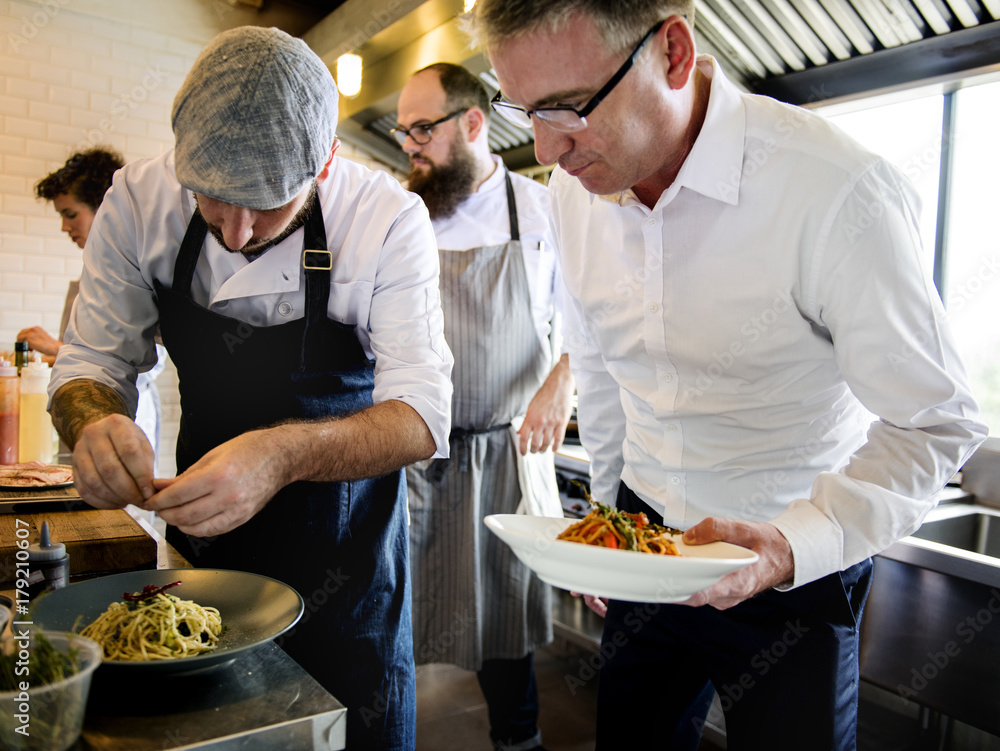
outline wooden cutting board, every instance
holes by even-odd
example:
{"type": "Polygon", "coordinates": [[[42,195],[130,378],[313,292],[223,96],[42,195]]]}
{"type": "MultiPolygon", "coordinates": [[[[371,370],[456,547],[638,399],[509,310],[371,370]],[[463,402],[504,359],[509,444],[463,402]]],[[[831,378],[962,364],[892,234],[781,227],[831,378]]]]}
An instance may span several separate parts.
{"type": "Polygon", "coordinates": [[[65,544],[70,560],[70,577],[157,567],[157,544],[128,513],[121,509],[109,510],[87,509],[60,512],[0,515],[0,585],[12,583],[15,578],[18,529],[29,529],[29,543],[38,542],[43,521],[49,521],[51,540],[65,544]]]}

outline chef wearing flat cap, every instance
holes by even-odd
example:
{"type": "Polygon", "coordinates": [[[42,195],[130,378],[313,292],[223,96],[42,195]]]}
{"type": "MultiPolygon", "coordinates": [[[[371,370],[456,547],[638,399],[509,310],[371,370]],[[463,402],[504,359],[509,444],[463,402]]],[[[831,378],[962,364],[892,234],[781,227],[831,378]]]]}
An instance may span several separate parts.
{"type": "Polygon", "coordinates": [[[303,42],[274,29],[243,27],[218,35],[200,55],[176,97],[172,117],[177,147],[157,158],[134,161],[118,172],[93,226],[85,254],[80,293],[51,382],[51,411],[59,432],[72,447],[76,488],[95,507],[114,508],[133,503],[155,511],[168,523],[168,539],[197,567],[239,569],[273,577],[294,586],[309,606],[283,647],[348,708],[348,748],[404,749],[414,747],[415,706],[403,465],[448,454],[452,356],[443,338],[436,243],[425,208],[388,175],[334,157],[338,95],[328,70],[303,42]],[[175,478],[154,479],[152,449],[133,421],[136,375],[155,364],[154,334],[158,328],[178,372],[182,411],[175,478]]]}

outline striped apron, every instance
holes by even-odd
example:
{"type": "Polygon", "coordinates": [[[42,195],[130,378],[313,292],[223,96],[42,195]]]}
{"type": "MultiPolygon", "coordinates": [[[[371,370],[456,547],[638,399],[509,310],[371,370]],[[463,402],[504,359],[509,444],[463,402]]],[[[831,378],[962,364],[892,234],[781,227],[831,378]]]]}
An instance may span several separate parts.
{"type": "MultiPolygon", "coordinates": [[[[416,664],[443,662],[478,671],[484,659],[519,659],[552,640],[551,589],[515,558],[510,549],[484,527],[483,520],[488,514],[516,512],[522,497],[517,468],[517,445],[509,423],[523,413],[552,368],[552,351],[541,343],[533,320],[528,281],[519,234],[513,186],[506,175],[511,242],[463,251],[439,251],[445,336],[455,356],[450,458],[423,463],[407,468],[410,516],[414,649],[416,664]]],[[[530,461],[543,455],[528,455],[530,461]]]]}

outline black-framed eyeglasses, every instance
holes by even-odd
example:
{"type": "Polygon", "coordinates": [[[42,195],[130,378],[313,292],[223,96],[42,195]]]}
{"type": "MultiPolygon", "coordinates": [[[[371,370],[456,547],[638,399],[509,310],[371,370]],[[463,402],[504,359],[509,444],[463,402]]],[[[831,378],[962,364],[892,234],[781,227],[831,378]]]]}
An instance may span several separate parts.
{"type": "Polygon", "coordinates": [[[418,145],[425,145],[431,141],[433,134],[433,128],[468,111],[468,107],[453,112],[437,120],[428,123],[416,124],[407,129],[400,126],[391,129],[390,132],[401,146],[408,136],[418,145]]]}
{"type": "Polygon", "coordinates": [[[541,120],[553,129],[564,132],[573,132],[582,130],[587,127],[586,117],[604,100],[626,75],[633,65],[641,50],[663,25],[666,21],[660,21],[650,29],[618,70],[607,82],[580,110],[564,105],[559,105],[530,110],[502,99],[502,92],[498,91],[491,102],[493,109],[511,124],[524,128],[532,128],[532,115],[541,120]]]}

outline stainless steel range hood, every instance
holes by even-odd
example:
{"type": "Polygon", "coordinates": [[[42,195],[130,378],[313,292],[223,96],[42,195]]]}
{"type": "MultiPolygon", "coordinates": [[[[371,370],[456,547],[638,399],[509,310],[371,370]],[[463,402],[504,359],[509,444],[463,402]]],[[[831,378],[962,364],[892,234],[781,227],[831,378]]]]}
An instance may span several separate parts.
{"type": "MultiPolygon", "coordinates": [[[[800,105],[852,98],[866,93],[909,87],[918,82],[939,81],[954,86],[969,75],[1000,70],[1000,0],[696,0],[696,36],[700,51],[715,55],[731,78],[744,88],[800,105]]],[[[461,63],[480,76],[492,91],[497,85],[483,51],[471,47],[456,18],[463,12],[463,0],[347,0],[302,36],[334,71],[338,55],[353,51],[363,58],[365,84],[356,99],[341,98],[341,136],[403,170],[407,160],[387,132],[395,123],[395,107],[399,91],[414,70],[436,61],[461,63]]],[[[490,145],[515,169],[535,164],[530,131],[514,128],[494,117],[490,145]]]]}

